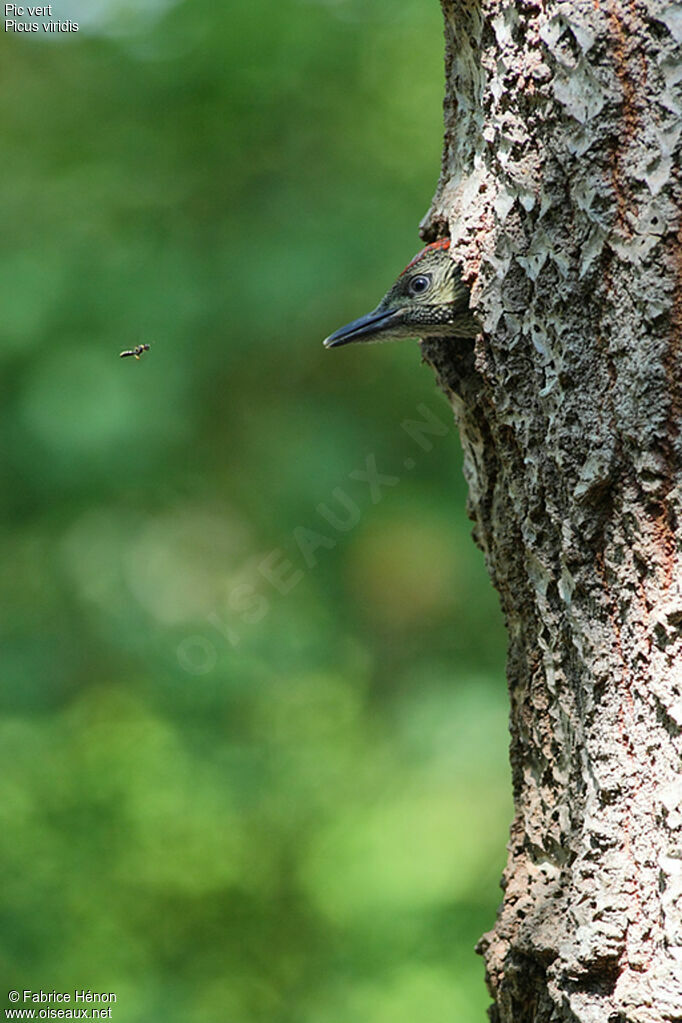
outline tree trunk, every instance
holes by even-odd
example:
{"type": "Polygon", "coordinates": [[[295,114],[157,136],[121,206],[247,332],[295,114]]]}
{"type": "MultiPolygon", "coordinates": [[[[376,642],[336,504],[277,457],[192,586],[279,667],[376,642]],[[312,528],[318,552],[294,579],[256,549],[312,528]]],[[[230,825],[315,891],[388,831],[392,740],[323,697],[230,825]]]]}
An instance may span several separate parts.
{"type": "Polygon", "coordinates": [[[474,344],[425,340],[422,346],[455,410],[461,431],[474,532],[500,595],[509,633],[508,677],[511,700],[511,758],[515,804],[502,904],[495,928],[481,940],[495,1022],[658,1023],[682,1019],[682,578],[678,565],[682,464],[682,242],[678,164],[682,126],[682,5],[649,0],[443,0],[446,23],[446,140],[441,182],[421,232],[427,241],[450,231],[483,331],[474,344]]]}

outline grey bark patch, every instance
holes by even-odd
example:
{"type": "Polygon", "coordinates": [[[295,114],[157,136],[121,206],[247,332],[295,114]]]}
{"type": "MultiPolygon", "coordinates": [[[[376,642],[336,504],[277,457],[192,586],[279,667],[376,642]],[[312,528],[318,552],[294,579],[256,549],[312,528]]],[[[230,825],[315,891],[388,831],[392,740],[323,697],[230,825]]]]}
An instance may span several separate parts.
{"type": "Polygon", "coordinates": [[[474,534],[499,592],[509,632],[508,677],[511,705],[511,764],[515,803],[502,905],[495,928],[481,939],[495,1023],[577,1021],[585,1023],[669,1023],[682,1020],[682,580],[679,562],[682,392],[682,190],[679,173],[682,130],[682,5],[640,0],[481,0],[475,3],[444,0],[447,80],[443,165],[437,192],[421,229],[427,241],[448,230],[483,331],[474,344],[424,340],[421,349],[452,405],[460,430],[474,534]]]}

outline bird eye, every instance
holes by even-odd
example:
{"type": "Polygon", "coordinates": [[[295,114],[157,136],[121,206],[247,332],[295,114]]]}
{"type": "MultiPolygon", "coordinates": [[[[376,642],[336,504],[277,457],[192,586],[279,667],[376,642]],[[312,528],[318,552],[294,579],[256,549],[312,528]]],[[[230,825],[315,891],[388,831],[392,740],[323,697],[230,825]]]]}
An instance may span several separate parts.
{"type": "Polygon", "coordinates": [[[409,283],[409,289],[412,294],[417,295],[425,293],[431,286],[431,277],[423,274],[413,276],[409,283]]]}

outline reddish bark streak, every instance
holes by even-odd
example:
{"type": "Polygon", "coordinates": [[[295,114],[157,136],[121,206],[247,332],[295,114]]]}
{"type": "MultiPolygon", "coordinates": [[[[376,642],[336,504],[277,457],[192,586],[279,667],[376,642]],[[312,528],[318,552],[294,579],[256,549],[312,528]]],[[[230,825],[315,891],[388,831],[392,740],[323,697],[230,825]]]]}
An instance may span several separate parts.
{"type": "Polygon", "coordinates": [[[611,0],[608,17],[611,25],[611,33],[614,40],[614,62],[616,74],[622,90],[623,106],[624,135],[616,141],[611,151],[611,179],[618,210],[617,225],[627,238],[632,236],[632,228],[627,219],[627,213],[634,203],[627,176],[622,169],[627,157],[627,147],[636,136],[639,124],[639,115],[637,107],[637,90],[630,75],[628,45],[628,38],[635,26],[625,26],[618,14],[618,8],[615,2],[611,0]]]}
{"type": "Polygon", "coordinates": [[[652,537],[656,548],[660,555],[658,567],[662,574],[662,591],[667,591],[672,583],[674,578],[676,563],[676,556],[677,540],[674,525],[671,521],[671,511],[668,505],[664,503],[661,507],[659,514],[653,518],[653,530],[652,537]]]}

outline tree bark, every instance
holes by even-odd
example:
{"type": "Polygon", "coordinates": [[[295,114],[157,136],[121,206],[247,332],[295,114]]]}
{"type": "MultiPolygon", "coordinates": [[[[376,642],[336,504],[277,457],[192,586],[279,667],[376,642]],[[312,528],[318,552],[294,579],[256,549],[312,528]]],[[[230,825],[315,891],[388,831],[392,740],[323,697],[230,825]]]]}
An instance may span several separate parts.
{"type": "Polygon", "coordinates": [[[446,136],[441,181],[421,233],[427,241],[450,232],[454,258],[462,263],[483,332],[474,343],[425,340],[421,347],[453,405],[460,426],[474,533],[500,597],[509,633],[508,677],[511,702],[511,759],[515,805],[502,903],[495,928],[481,939],[495,1023],[562,1021],[594,1023],[657,1023],[682,1020],[682,578],[678,561],[682,466],[682,244],[679,164],[682,99],[682,5],[652,0],[443,0],[446,28],[446,136]]]}

